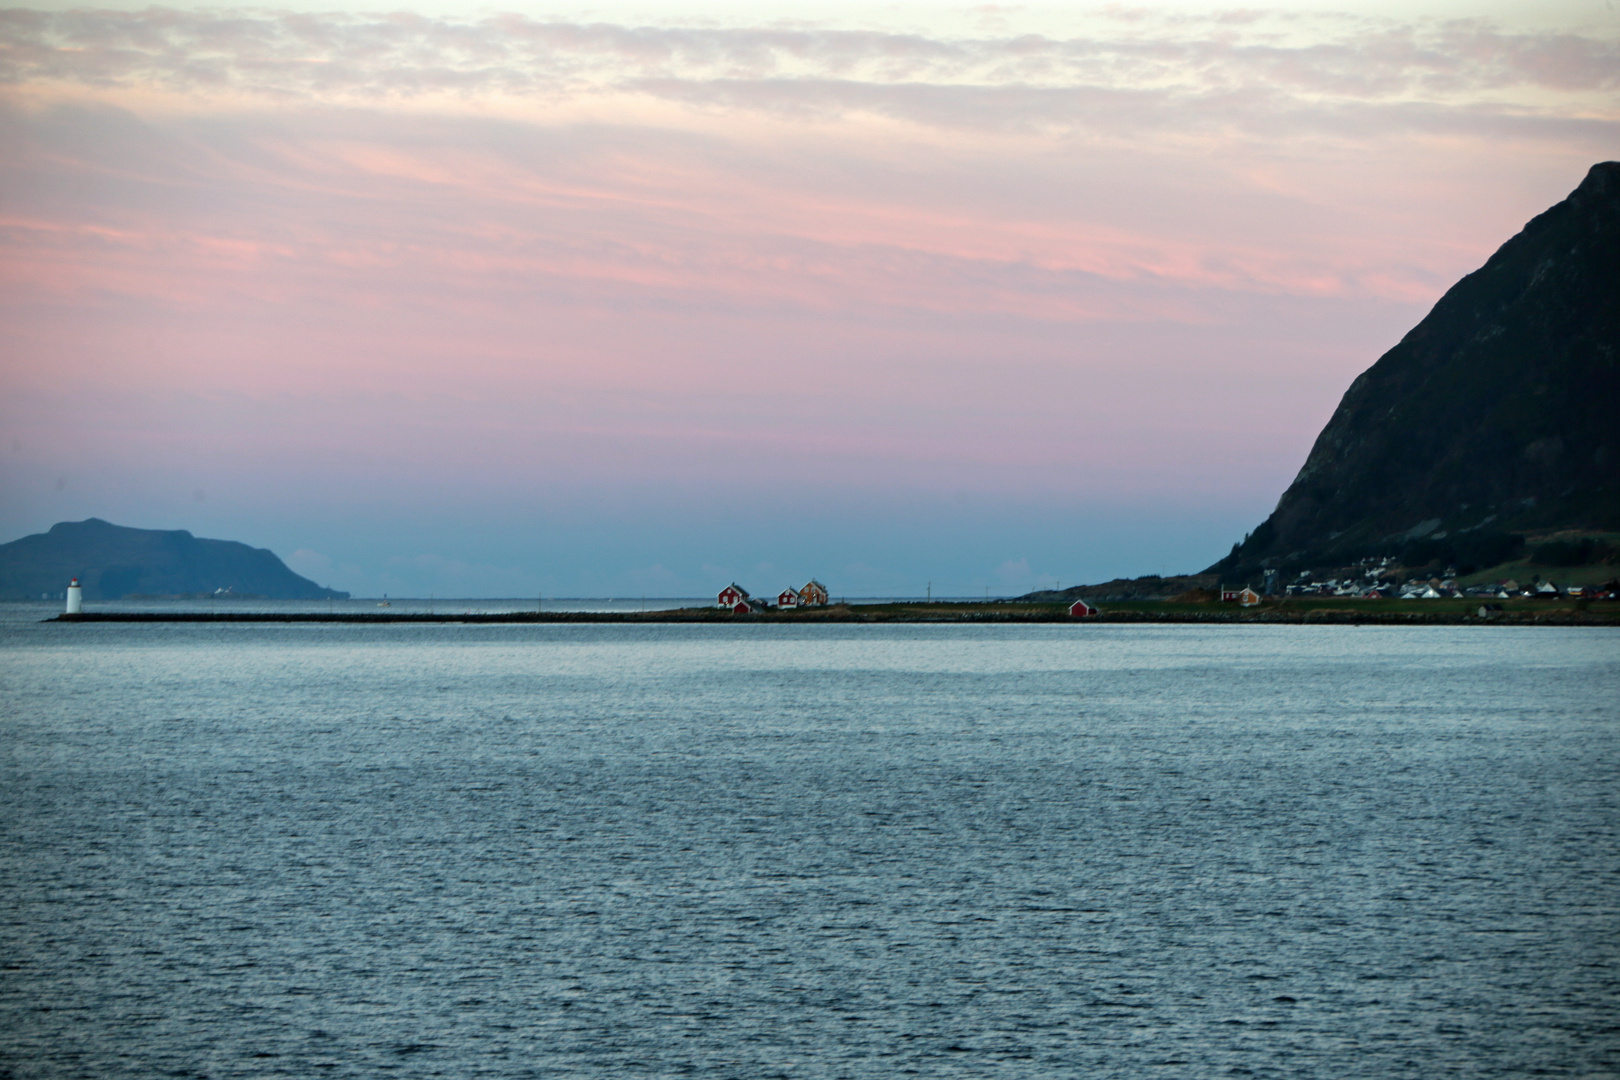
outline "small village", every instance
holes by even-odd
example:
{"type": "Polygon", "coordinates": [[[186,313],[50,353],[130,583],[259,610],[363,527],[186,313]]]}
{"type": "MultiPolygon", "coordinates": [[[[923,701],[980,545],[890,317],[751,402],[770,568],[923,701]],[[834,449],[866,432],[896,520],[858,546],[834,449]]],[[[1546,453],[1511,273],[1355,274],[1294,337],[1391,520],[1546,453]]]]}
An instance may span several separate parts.
{"type": "MultiPolygon", "coordinates": [[[[1539,578],[1524,584],[1514,580],[1459,586],[1455,569],[1448,567],[1445,576],[1392,581],[1397,572],[1390,559],[1368,562],[1340,577],[1314,581],[1310,571],[1304,571],[1295,583],[1279,587],[1274,574],[1269,572],[1261,590],[1249,585],[1220,585],[1212,592],[1199,589],[1170,599],[1174,602],[1215,600],[1248,608],[1281,599],[1321,597],[1345,600],[1517,600],[1522,599],[1603,601],[1620,599],[1620,581],[1610,581],[1600,585],[1559,585],[1539,578]]],[[[756,597],[734,581],[718,592],[714,607],[740,615],[824,608],[832,604],[828,589],[813,578],[800,588],[785,588],[773,599],[756,597]]],[[[1068,615],[1080,619],[1101,614],[1094,600],[1071,595],[1064,600],[1068,615]]]]}
{"type": "Polygon", "coordinates": [[[795,589],[790,587],[781,591],[773,601],[754,597],[745,589],[734,582],[718,592],[716,607],[730,610],[736,614],[747,614],[770,610],[789,610],[803,608],[825,607],[830,604],[830,596],[826,587],[814,578],[801,588],[795,589]]]}
{"type": "Polygon", "coordinates": [[[1561,586],[1549,581],[1539,580],[1524,584],[1512,579],[1491,583],[1460,586],[1452,576],[1443,578],[1415,579],[1396,585],[1350,579],[1305,582],[1288,586],[1285,594],[1290,597],[1330,596],[1366,599],[1510,599],[1521,598],[1544,599],[1615,599],[1620,587],[1616,582],[1587,586],[1573,584],[1561,586]]]}
{"type": "MultiPolygon", "coordinates": [[[[1523,583],[1512,578],[1461,585],[1456,567],[1447,567],[1444,573],[1426,578],[1415,576],[1403,579],[1393,558],[1367,560],[1342,572],[1342,577],[1313,580],[1311,571],[1302,571],[1295,582],[1277,591],[1273,574],[1268,572],[1267,593],[1279,592],[1290,597],[1328,596],[1367,599],[1432,600],[1440,599],[1614,599],[1620,592],[1620,581],[1612,580],[1599,585],[1566,584],[1561,586],[1536,574],[1532,580],[1523,583]]],[[[1241,598],[1229,595],[1223,586],[1222,601],[1241,598]]]]}

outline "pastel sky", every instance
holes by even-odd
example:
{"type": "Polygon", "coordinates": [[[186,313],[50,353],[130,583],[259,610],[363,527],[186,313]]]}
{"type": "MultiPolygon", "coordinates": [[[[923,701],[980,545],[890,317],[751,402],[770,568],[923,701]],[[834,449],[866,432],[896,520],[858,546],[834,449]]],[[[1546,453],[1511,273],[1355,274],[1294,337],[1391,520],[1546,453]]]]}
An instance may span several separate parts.
{"type": "Polygon", "coordinates": [[[368,595],[693,596],[735,580],[760,593],[819,576],[841,595],[1010,594],[1045,585],[1202,568],[1268,513],[1349,382],[1416,323],[1444,290],[1620,147],[1620,12],[1598,0],[1534,5],[1223,6],[599,5],[579,10],[359,4],[349,10],[39,6],[0,14],[0,541],[87,516],[267,545],[318,582],[368,595]]]}

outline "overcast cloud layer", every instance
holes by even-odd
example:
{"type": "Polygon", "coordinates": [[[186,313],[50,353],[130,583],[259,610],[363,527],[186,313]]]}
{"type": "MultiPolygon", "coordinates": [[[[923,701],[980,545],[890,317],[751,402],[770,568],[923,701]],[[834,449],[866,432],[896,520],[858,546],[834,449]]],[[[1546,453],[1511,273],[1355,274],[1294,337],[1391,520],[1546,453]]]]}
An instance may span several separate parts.
{"type": "Polygon", "coordinates": [[[5,538],[88,515],[268,544],[323,582],[364,593],[702,594],[734,577],[763,592],[816,573],[845,593],[1018,591],[1036,584],[1203,566],[1271,507],[1347,383],[1411,326],[1443,290],[1620,146],[1620,38],[1611,27],[1523,26],[1293,14],[1098,14],[1080,35],[935,36],[818,26],[624,26],[532,20],[257,12],[47,12],[0,11],[0,297],[5,538]]]}
{"type": "Polygon", "coordinates": [[[1079,119],[1060,106],[1085,100],[1087,90],[1178,105],[1238,93],[1298,105],[1307,102],[1423,102],[1472,106],[1489,97],[1512,110],[1612,92],[1620,80],[1618,43],[1568,32],[1502,32],[1481,21],[1399,23],[1342,16],[1305,16],[1249,11],[1193,19],[1142,12],[1100,12],[1093,37],[1056,39],[1039,35],[946,40],[917,35],[831,29],[675,28],[544,22],[513,14],[466,22],[419,16],[172,11],[51,13],[14,10],[0,14],[7,44],[2,77],[14,84],[51,81],[213,95],[228,92],[324,102],[341,95],[363,103],[445,93],[476,99],[504,93],[554,104],[583,95],[630,92],[680,100],[712,100],[705,88],[730,105],[734,89],[783,84],[781,94],[746,102],[751,107],[800,107],[817,100],[863,106],[897,99],[873,92],[882,87],[926,87],[957,92],[995,88],[1060,91],[1060,95],[1013,96],[991,112],[963,119],[929,114],[928,119],[948,126],[978,120],[995,127],[1034,121],[1072,128],[1079,119]]]}

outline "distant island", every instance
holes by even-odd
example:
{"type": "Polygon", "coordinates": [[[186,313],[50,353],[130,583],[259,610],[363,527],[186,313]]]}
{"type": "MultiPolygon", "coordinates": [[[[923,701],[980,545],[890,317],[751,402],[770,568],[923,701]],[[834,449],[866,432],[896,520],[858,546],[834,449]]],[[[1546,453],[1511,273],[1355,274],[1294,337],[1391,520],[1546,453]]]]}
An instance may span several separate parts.
{"type": "Polygon", "coordinates": [[[198,538],[184,530],[155,530],[124,527],[94,517],[82,522],[60,522],[47,531],[0,545],[0,600],[61,599],[71,577],[80,579],[86,601],[102,601],[138,597],[182,597],[221,596],[279,599],[347,599],[349,593],[325,588],[293,572],[273,552],[238,542],[198,538]]]}

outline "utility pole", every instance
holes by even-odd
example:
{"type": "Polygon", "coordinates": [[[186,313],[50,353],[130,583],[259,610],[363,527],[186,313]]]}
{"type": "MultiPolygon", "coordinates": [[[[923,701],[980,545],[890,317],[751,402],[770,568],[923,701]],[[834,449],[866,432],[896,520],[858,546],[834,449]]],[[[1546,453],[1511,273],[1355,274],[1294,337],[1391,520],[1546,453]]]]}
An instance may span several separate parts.
{"type": "Polygon", "coordinates": [[[931,604],[931,579],[927,585],[927,602],[931,604]]]}

